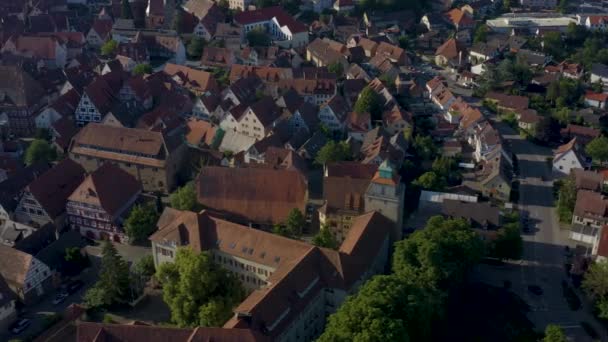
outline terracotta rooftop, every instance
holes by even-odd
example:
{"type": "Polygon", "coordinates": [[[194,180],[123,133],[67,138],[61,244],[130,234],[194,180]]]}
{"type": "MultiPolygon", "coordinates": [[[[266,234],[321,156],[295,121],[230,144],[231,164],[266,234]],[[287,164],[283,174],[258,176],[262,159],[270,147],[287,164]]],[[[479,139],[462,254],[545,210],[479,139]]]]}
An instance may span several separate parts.
{"type": "Polygon", "coordinates": [[[280,26],[287,26],[291,33],[307,32],[308,30],[304,24],[296,20],[279,6],[268,7],[252,11],[245,11],[237,13],[234,17],[234,22],[244,25],[268,21],[274,18],[276,19],[280,26]]]}
{"type": "Polygon", "coordinates": [[[576,202],[574,210],[574,215],[582,217],[590,217],[598,219],[604,219],[608,218],[608,214],[607,210],[608,206],[608,200],[600,193],[590,191],[586,190],[579,190],[577,194],[576,202]]]}
{"type": "Polygon", "coordinates": [[[245,168],[204,167],[197,179],[198,200],[205,207],[232,215],[239,220],[263,224],[281,223],[285,220],[292,209],[296,208],[304,212],[307,199],[307,181],[299,172],[283,170],[245,168]]]}
{"type": "Polygon", "coordinates": [[[27,273],[31,266],[32,261],[34,257],[27,253],[22,252],[16,249],[0,244],[0,274],[9,285],[9,286],[20,287],[24,286],[27,273]]]}
{"type": "Polygon", "coordinates": [[[130,174],[111,163],[105,163],[95,171],[88,175],[85,179],[67,199],[70,201],[102,207],[109,216],[116,217],[122,214],[121,209],[127,209],[128,204],[133,202],[142,189],[141,184],[130,174]]]}
{"type": "Polygon", "coordinates": [[[70,159],[65,159],[41,175],[28,185],[27,189],[38,202],[50,217],[51,219],[55,219],[65,211],[65,205],[68,198],[79,185],[85,177],[85,170],[78,164],[70,159]]]}

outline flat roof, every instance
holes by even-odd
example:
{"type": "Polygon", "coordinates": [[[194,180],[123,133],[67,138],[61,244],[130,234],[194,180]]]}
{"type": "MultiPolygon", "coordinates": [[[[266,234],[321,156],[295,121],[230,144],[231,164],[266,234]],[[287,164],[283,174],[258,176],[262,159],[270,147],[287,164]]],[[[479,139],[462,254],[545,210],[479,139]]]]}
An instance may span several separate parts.
{"type": "Polygon", "coordinates": [[[518,27],[558,27],[567,26],[571,23],[577,23],[576,19],[568,17],[554,17],[550,18],[528,17],[524,17],[521,16],[517,17],[500,17],[495,19],[487,20],[486,23],[489,27],[501,28],[518,27]]]}

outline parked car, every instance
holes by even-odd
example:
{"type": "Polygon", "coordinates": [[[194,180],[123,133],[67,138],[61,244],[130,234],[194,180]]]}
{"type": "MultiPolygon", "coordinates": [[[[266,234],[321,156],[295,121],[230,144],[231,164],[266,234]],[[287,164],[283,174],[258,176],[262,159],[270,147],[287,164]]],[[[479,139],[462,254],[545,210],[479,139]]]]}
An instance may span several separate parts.
{"type": "Polygon", "coordinates": [[[57,293],[52,302],[54,304],[52,305],[57,305],[64,301],[69,295],[68,293],[64,292],[59,292],[61,293],[57,293]]]}
{"type": "Polygon", "coordinates": [[[528,288],[529,291],[536,295],[542,295],[543,293],[543,292],[542,288],[536,285],[529,285],[528,288]]]}
{"type": "Polygon", "coordinates": [[[84,286],[84,282],[80,280],[76,280],[67,284],[66,289],[67,294],[71,295],[72,294],[76,292],[81,288],[84,286]]]}
{"type": "Polygon", "coordinates": [[[13,324],[12,324],[10,328],[12,333],[15,334],[19,334],[25,330],[31,323],[32,322],[28,319],[24,318],[25,319],[21,319],[13,324]]]}

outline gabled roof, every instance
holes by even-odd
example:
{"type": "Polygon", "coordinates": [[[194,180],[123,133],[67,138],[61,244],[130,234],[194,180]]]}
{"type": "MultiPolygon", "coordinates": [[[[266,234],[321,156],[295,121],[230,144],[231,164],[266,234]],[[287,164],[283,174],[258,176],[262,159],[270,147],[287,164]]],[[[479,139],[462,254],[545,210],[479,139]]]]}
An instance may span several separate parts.
{"type": "Polygon", "coordinates": [[[578,137],[582,137],[592,139],[597,137],[602,133],[597,129],[592,128],[584,126],[572,124],[568,124],[567,127],[561,130],[562,135],[578,137]]]}
{"type": "Polygon", "coordinates": [[[19,107],[29,107],[34,106],[39,103],[45,94],[44,90],[37,81],[19,67],[15,66],[4,66],[0,65],[0,91],[4,96],[4,98],[0,99],[0,106],[7,105],[13,105],[19,107]]]}
{"type": "Polygon", "coordinates": [[[0,244],[0,275],[8,284],[16,287],[20,287],[24,286],[27,273],[31,266],[32,260],[35,258],[31,255],[10,247],[0,244]]]}
{"type": "Polygon", "coordinates": [[[328,107],[330,108],[340,121],[345,121],[349,108],[346,102],[342,96],[338,94],[336,94],[325,104],[321,106],[321,108],[328,107]]]}
{"type": "Polygon", "coordinates": [[[141,192],[142,188],[141,184],[130,174],[111,163],[105,163],[95,171],[88,175],[85,179],[67,199],[70,201],[102,207],[109,216],[116,217],[122,214],[121,210],[127,209],[127,205],[133,202],[136,197],[141,192]]]}
{"type": "Polygon", "coordinates": [[[286,219],[290,210],[297,207],[303,213],[307,197],[307,180],[298,172],[283,170],[244,168],[204,167],[197,178],[198,200],[204,206],[211,209],[225,212],[239,219],[260,223],[279,223],[286,219]]]}
{"type": "Polygon", "coordinates": [[[118,99],[118,94],[122,86],[124,74],[122,71],[113,71],[103,75],[99,76],[90,84],[84,88],[84,92],[101,115],[104,115],[110,111],[118,99]]]}
{"type": "Polygon", "coordinates": [[[579,190],[577,194],[576,202],[574,210],[574,215],[584,217],[588,217],[590,216],[596,218],[605,219],[607,216],[608,201],[601,193],[584,190],[579,190]]]}
{"type": "Polygon", "coordinates": [[[449,60],[458,58],[460,53],[462,50],[455,38],[451,38],[447,40],[447,41],[437,48],[435,55],[442,56],[449,60]]]}
{"type": "Polygon", "coordinates": [[[268,7],[252,11],[245,11],[237,13],[234,17],[234,22],[244,25],[268,21],[275,19],[281,27],[287,26],[291,33],[307,32],[308,30],[304,24],[296,20],[279,6],[272,7],[268,7]]]}
{"type": "Polygon", "coordinates": [[[95,19],[94,21],[91,29],[95,31],[99,36],[102,40],[108,38],[112,29],[113,24],[112,20],[106,19],[95,19]]]}
{"type": "Polygon", "coordinates": [[[187,85],[192,87],[203,92],[217,90],[217,86],[216,82],[211,73],[204,71],[194,69],[186,66],[169,63],[167,63],[163,70],[167,75],[183,77],[187,85]]]}
{"type": "Polygon", "coordinates": [[[281,114],[281,110],[270,96],[265,96],[250,106],[251,110],[262,124],[265,127],[269,126],[279,118],[281,114]]]}
{"type": "Polygon", "coordinates": [[[43,174],[28,185],[27,189],[42,207],[52,220],[54,219],[65,211],[65,205],[68,198],[84,179],[86,174],[84,169],[77,163],[69,159],[65,159],[43,174]]]}
{"type": "Polygon", "coordinates": [[[597,101],[598,102],[606,102],[608,99],[608,94],[604,93],[597,93],[589,91],[585,94],[585,100],[597,101]]]}
{"type": "Polygon", "coordinates": [[[93,146],[107,150],[118,151],[129,153],[156,156],[162,152],[164,147],[164,140],[162,134],[158,132],[141,129],[118,127],[94,123],[90,123],[79,131],[74,140],[73,149],[80,145],[85,146],[93,146]]]}

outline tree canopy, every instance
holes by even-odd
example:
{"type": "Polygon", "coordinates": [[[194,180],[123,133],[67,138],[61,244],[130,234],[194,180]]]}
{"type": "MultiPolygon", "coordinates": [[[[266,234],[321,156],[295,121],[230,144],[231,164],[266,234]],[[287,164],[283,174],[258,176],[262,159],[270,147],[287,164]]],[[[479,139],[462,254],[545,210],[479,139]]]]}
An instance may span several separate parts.
{"type": "Polygon", "coordinates": [[[312,242],[315,246],[328,248],[332,249],[336,249],[340,246],[334,234],[329,227],[321,227],[318,232],[313,238],[312,242]]]}
{"type": "Polygon", "coordinates": [[[254,30],[249,31],[246,36],[247,41],[248,41],[250,46],[254,47],[258,46],[263,47],[270,46],[271,42],[271,38],[269,37],[267,33],[262,30],[258,29],[254,29],[254,30]]]}
{"type": "Polygon", "coordinates": [[[194,36],[188,45],[187,50],[188,55],[193,58],[199,58],[202,56],[203,50],[206,44],[206,42],[204,39],[197,36],[194,36]]]}
{"type": "Polygon", "coordinates": [[[337,61],[333,63],[332,63],[327,66],[329,72],[335,73],[338,77],[342,77],[344,72],[344,68],[343,64],[338,61],[337,61]]]}
{"type": "Polygon", "coordinates": [[[330,316],[325,331],[317,341],[324,342],[379,341],[419,341],[428,340],[432,318],[439,311],[439,300],[432,291],[406,283],[401,279],[393,275],[379,275],[374,277],[362,286],[357,295],[349,297],[336,313],[330,316]]]}
{"type": "Polygon", "coordinates": [[[287,218],[283,224],[275,225],[273,228],[273,233],[279,235],[290,238],[298,238],[302,235],[302,231],[306,224],[305,218],[302,212],[298,209],[294,207],[289,213],[287,218]]]}
{"type": "Polygon", "coordinates": [[[188,248],[178,248],[174,263],[163,263],[159,268],[156,276],[163,286],[163,299],[170,309],[172,322],[181,327],[193,327],[197,326],[212,327],[221,327],[232,315],[232,308],[244,298],[245,292],[237,278],[230,273],[214,263],[210,254],[205,251],[198,254],[188,248]]]}
{"type": "Polygon", "coordinates": [[[125,222],[125,230],[131,242],[143,241],[156,230],[156,226],[159,216],[154,206],[150,204],[142,204],[134,206],[125,222]]]}
{"type": "Polygon", "coordinates": [[[351,159],[351,150],[349,145],[346,141],[338,142],[331,140],[320,149],[314,161],[318,164],[323,165],[334,162],[343,161],[351,159]]]}
{"type": "Polygon", "coordinates": [[[101,50],[100,51],[103,56],[109,56],[115,54],[118,48],[118,42],[114,40],[109,40],[101,46],[101,50]]]}
{"type": "Polygon", "coordinates": [[[151,74],[153,71],[152,67],[148,64],[144,63],[142,63],[135,66],[132,71],[134,75],[140,75],[151,74]]]}
{"type": "Polygon", "coordinates": [[[201,205],[199,204],[197,199],[197,195],[194,182],[190,182],[173,192],[169,197],[170,205],[172,208],[180,210],[197,211],[201,210],[201,205]]]}
{"type": "Polygon", "coordinates": [[[89,308],[108,307],[117,304],[122,304],[127,302],[131,299],[130,284],[130,276],[129,267],[126,261],[120,256],[112,243],[106,240],[103,245],[102,249],[101,268],[99,274],[99,279],[95,285],[86,292],[84,300],[89,308]]]}
{"type": "Polygon", "coordinates": [[[415,180],[412,184],[417,186],[423,189],[434,191],[440,191],[444,190],[447,184],[445,178],[433,171],[429,171],[424,173],[415,180]]]}
{"type": "Polygon", "coordinates": [[[558,217],[560,222],[569,223],[572,221],[572,217],[574,208],[576,203],[577,191],[574,177],[573,173],[567,177],[561,180],[558,184],[559,189],[558,194],[557,209],[558,217]]]}
{"type": "Polygon", "coordinates": [[[25,152],[24,161],[26,165],[31,165],[38,162],[45,162],[47,163],[53,161],[57,158],[57,153],[55,149],[46,140],[38,139],[34,139],[31,143],[25,152]]]}
{"type": "Polygon", "coordinates": [[[416,135],[414,139],[413,147],[416,155],[420,158],[424,160],[430,160],[434,159],[439,152],[438,148],[431,136],[427,135],[416,135]]]}
{"type": "Polygon", "coordinates": [[[545,335],[542,341],[545,342],[568,342],[568,339],[565,334],[562,328],[558,325],[553,324],[549,324],[546,328],[544,333],[545,335]]]}
{"type": "Polygon", "coordinates": [[[382,115],[382,103],[380,97],[371,87],[367,86],[362,90],[354,106],[354,111],[358,113],[370,113],[373,120],[377,120],[381,119],[382,115]]]}
{"type": "Polygon", "coordinates": [[[421,286],[431,288],[438,288],[442,289],[461,282],[470,268],[481,259],[484,251],[483,243],[477,234],[471,229],[469,224],[464,219],[446,219],[440,216],[434,216],[427,223],[425,229],[417,231],[407,239],[396,242],[393,257],[393,271],[406,281],[415,281],[421,286]]]}
{"type": "Polygon", "coordinates": [[[516,214],[510,222],[505,222],[503,227],[499,228],[497,236],[495,240],[491,242],[489,253],[489,255],[500,259],[510,259],[515,260],[520,259],[523,252],[523,241],[521,235],[521,229],[519,221],[519,216],[516,214]]]}
{"type": "Polygon", "coordinates": [[[604,136],[599,136],[591,141],[590,143],[585,146],[585,152],[591,157],[594,162],[598,163],[602,163],[608,161],[608,138],[604,136]]]}

